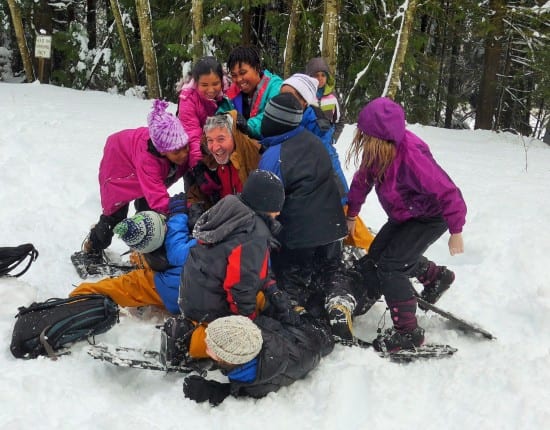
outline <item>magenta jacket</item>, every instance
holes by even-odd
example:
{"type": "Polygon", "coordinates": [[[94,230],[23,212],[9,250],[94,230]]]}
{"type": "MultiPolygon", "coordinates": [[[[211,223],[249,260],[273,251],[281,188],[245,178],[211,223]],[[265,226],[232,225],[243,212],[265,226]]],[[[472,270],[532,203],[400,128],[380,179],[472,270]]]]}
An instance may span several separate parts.
{"type": "Polygon", "coordinates": [[[177,166],[158,153],[149,141],[149,134],[147,126],[142,128],[122,130],[108,137],[104,149],[104,154],[99,167],[99,182],[102,208],[105,215],[110,215],[118,210],[122,206],[136,199],[144,197],[152,210],[166,214],[168,210],[169,195],[166,189],[184,175],[187,169],[187,165],[177,166]]]}
{"type": "MultiPolygon", "coordinates": [[[[203,127],[208,116],[213,116],[218,108],[216,101],[208,99],[200,95],[199,91],[195,87],[194,81],[191,81],[183,87],[179,95],[178,116],[189,139],[189,165],[192,169],[202,158],[202,154],[200,149],[203,132],[203,127]]],[[[220,99],[222,95],[220,92],[220,99]]]]}
{"type": "Polygon", "coordinates": [[[440,166],[435,161],[426,143],[413,133],[404,129],[404,123],[387,121],[379,125],[378,137],[391,141],[396,134],[403,137],[396,145],[396,157],[386,172],[384,181],[380,183],[375,181],[373,172],[365,169],[359,169],[354,175],[348,195],[348,216],[354,216],[358,215],[367,195],[374,186],[381,204],[390,219],[397,222],[402,222],[415,218],[443,216],[451,234],[462,232],[467,211],[465,202],[459,189],[440,166]]]}

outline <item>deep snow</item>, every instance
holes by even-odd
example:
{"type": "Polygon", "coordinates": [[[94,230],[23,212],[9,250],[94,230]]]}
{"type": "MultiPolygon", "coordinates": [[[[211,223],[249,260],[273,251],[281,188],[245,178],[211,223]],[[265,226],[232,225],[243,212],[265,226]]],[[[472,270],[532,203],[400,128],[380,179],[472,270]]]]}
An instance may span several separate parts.
{"type": "MultiPolygon", "coordinates": [[[[464,255],[450,257],[445,234],[427,253],[429,257],[452,268],[458,276],[454,286],[441,300],[439,305],[479,324],[498,337],[493,342],[454,331],[439,316],[419,312],[419,322],[426,330],[428,341],[448,343],[460,349],[452,358],[401,365],[388,362],[370,351],[339,346],[305,379],[260,400],[229,398],[217,408],[184,399],[181,375],[118,368],[89,358],[84,342],[74,346],[72,354],[55,361],[44,358],[27,361],[14,359],[8,350],[17,307],[52,297],[65,297],[79,280],[68,258],[100,214],[97,172],[106,136],[120,129],[144,126],[152,102],[98,92],[83,92],[46,85],[0,83],[0,247],[32,242],[41,254],[23,278],[0,278],[0,429],[189,429],[230,428],[401,429],[541,429],[550,426],[550,320],[550,235],[548,225],[550,218],[550,148],[541,142],[487,131],[449,130],[413,125],[409,128],[427,141],[435,157],[461,189],[468,206],[464,255]]],[[[165,317],[159,310],[123,310],[120,323],[97,340],[115,344],[158,348],[159,334],[155,327],[165,317]]],[[[358,336],[373,339],[386,306],[380,303],[354,323],[358,336]]],[[[360,213],[366,224],[377,230],[386,220],[373,193],[360,213]]],[[[337,144],[342,160],[355,128],[349,125],[337,144]]],[[[126,248],[116,240],[111,249],[121,252],[126,248]]],[[[181,182],[170,189],[172,194],[182,189],[181,182]]],[[[352,167],[345,171],[351,179],[352,167]]]]}

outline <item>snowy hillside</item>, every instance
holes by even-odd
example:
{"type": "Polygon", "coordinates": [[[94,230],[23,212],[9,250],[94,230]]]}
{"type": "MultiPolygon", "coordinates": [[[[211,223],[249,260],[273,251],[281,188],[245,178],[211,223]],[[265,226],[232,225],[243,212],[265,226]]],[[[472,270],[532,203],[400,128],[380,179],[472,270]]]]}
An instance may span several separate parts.
{"type": "MultiPolygon", "coordinates": [[[[439,305],[477,323],[495,334],[498,340],[490,341],[453,331],[438,315],[419,313],[419,324],[425,328],[428,341],[452,344],[460,350],[452,358],[404,365],[391,363],[370,351],[338,346],[308,378],[259,400],[229,398],[217,408],[184,399],[182,388],[183,376],[119,368],[91,359],[85,352],[85,343],[74,346],[72,354],[55,361],[44,358],[30,361],[16,360],[8,350],[17,307],[52,297],[65,297],[79,280],[69,260],[100,213],[97,172],[106,136],[116,130],[144,126],[152,102],[98,92],[84,92],[37,84],[0,84],[0,247],[32,242],[41,255],[23,278],[0,278],[0,429],[234,429],[478,429],[541,429],[550,427],[550,226],[550,147],[538,141],[484,131],[447,130],[413,125],[409,128],[427,141],[435,157],[462,190],[469,209],[464,234],[465,254],[453,257],[448,254],[446,233],[427,253],[430,258],[455,270],[458,279],[439,305]]],[[[164,320],[161,311],[124,310],[119,324],[97,340],[129,346],[159,347],[159,332],[153,327],[164,320]]],[[[373,339],[386,307],[380,303],[354,323],[359,337],[373,339]]],[[[375,230],[386,221],[374,194],[369,197],[360,216],[375,230]]],[[[355,128],[349,125],[337,143],[342,160],[355,128]]],[[[112,250],[125,251],[122,242],[115,240],[112,250]]],[[[181,182],[171,189],[172,194],[182,189],[181,182]]],[[[354,171],[350,167],[345,172],[350,179],[354,171]]],[[[386,314],[386,327],[392,324],[386,314]]]]}

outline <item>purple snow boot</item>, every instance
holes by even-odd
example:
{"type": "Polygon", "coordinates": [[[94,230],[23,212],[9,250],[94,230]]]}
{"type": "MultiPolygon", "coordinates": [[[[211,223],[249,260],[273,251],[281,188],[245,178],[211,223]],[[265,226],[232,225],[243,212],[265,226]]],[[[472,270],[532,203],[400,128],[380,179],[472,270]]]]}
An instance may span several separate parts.
{"type": "MultiPolygon", "coordinates": [[[[420,294],[421,298],[434,305],[448,289],[449,289],[455,278],[455,274],[445,266],[437,266],[433,261],[427,261],[420,269],[421,274],[416,277],[424,286],[424,288],[420,294]]],[[[419,305],[420,309],[425,310],[423,306],[419,305]]]]}
{"type": "Polygon", "coordinates": [[[413,349],[422,345],[424,341],[424,329],[418,326],[415,314],[417,305],[416,299],[412,298],[401,302],[389,302],[388,305],[394,326],[383,334],[379,335],[373,342],[374,349],[380,352],[389,353],[398,351],[404,349],[413,349]]]}

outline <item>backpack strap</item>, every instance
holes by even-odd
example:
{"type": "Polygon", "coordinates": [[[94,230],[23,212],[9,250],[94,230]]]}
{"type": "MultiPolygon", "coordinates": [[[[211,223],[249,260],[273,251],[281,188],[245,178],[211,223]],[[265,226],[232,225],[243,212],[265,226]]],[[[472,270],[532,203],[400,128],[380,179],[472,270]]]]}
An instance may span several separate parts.
{"type": "Polygon", "coordinates": [[[8,247],[0,248],[0,276],[7,276],[20,277],[28,270],[30,266],[37,258],[39,254],[35,247],[30,242],[16,247],[8,247]],[[9,272],[13,270],[21,264],[28,256],[29,258],[25,267],[18,274],[10,274],[9,272]]]}

